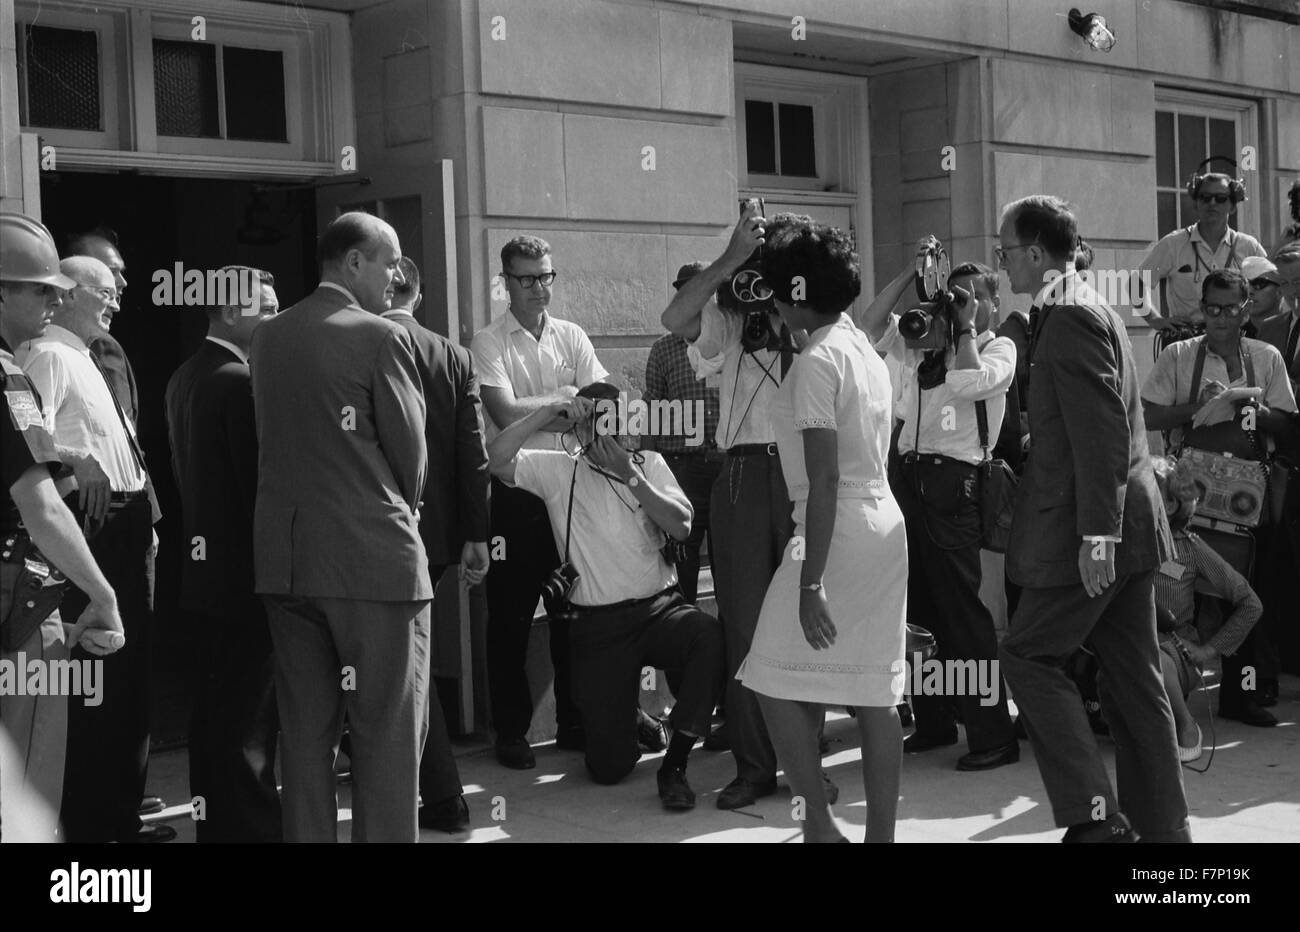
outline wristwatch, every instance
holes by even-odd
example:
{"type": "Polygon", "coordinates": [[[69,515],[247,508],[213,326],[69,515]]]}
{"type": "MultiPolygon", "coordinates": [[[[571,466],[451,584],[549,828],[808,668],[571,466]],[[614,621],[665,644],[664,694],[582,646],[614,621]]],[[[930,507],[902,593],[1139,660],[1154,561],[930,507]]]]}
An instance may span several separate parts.
{"type": "Polygon", "coordinates": [[[977,333],[974,327],[972,327],[959,331],[956,338],[960,340],[960,336],[968,334],[973,341],[977,338],[977,333]]]}

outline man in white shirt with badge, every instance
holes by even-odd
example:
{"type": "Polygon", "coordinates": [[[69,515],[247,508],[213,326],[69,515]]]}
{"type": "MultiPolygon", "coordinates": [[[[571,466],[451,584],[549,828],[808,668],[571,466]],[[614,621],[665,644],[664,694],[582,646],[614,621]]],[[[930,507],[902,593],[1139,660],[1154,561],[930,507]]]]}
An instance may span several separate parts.
{"type": "MultiPolygon", "coordinates": [[[[474,336],[471,348],[489,421],[486,427],[489,441],[502,430],[543,407],[575,398],[579,387],[603,379],[608,374],[597,359],[589,337],[577,324],[547,314],[556,275],[548,242],[534,236],[518,236],[508,242],[501,251],[502,275],[509,298],[509,310],[474,336]]],[[[490,541],[504,540],[505,557],[493,561],[486,580],[488,605],[487,657],[491,711],[497,759],[511,769],[529,769],[536,765],[527,737],[534,708],[525,670],[529,633],[543,583],[560,562],[550,537],[546,509],[536,498],[493,479],[491,484],[490,541]]],[[[549,630],[557,724],[556,747],[580,751],[584,745],[582,724],[571,697],[567,622],[552,617],[549,630]]],[[[537,428],[523,444],[526,449],[561,450],[560,435],[570,423],[554,418],[534,423],[537,428]]]]}
{"type": "MultiPolygon", "coordinates": [[[[104,315],[117,306],[117,290],[111,270],[97,259],[77,255],[61,261],[61,272],[76,281],[43,337],[20,346],[16,359],[37,386],[58,453],[72,473],[55,480],[69,505],[83,522],[90,548],[118,597],[127,646],[104,660],[105,699],[98,707],[70,702],[62,820],[68,842],[165,841],[175,837],[175,830],[163,824],[143,826],[137,812],[144,791],[149,745],[150,647],[153,609],[147,557],[153,540],[152,511],[145,487],[147,476],[143,456],[131,425],[87,345],[104,330],[104,315]]],[[[61,610],[76,618],[88,597],[75,588],[65,598],[61,610]]]]}

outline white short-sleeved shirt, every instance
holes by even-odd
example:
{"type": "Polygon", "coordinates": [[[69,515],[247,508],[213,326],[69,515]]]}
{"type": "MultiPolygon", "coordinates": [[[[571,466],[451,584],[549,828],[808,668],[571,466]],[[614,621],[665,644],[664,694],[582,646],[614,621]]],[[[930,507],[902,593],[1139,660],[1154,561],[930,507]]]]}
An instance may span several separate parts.
{"type": "MultiPolygon", "coordinates": [[[[1246,367],[1242,365],[1242,376],[1234,381],[1229,379],[1227,362],[1208,347],[1200,381],[1193,396],[1191,383],[1197,354],[1206,337],[1201,336],[1171,344],[1162,351],[1142,388],[1141,396],[1144,401],[1163,406],[1183,405],[1199,399],[1203,388],[1212,379],[1228,387],[1243,387],[1247,385],[1246,367]]],[[[1269,408],[1289,413],[1296,413],[1297,405],[1281,355],[1274,346],[1261,341],[1243,337],[1241,341],[1241,352],[1248,353],[1265,405],[1269,408]]],[[[1181,440],[1183,430],[1180,426],[1171,432],[1171,439],[1175,445],[1181,440]]],[[[1230,419],[1230,413],[1220,420],[1230,419]]]]}
{"type": "MultiPolygon", "coordinates": [[[[605,378],[609,375],[597,358],[589,336],[576,324],[547,314],[540,340],[523,327],[513,313],[507,312],[474,335],[471,350],[481,386],[512,389],[516,397],[531,397],[549,394],[564,386],[582,387],[605,378]]],[[[539,431],[523,444],[525,449],[562,450],[559,433],[539,431]]],[[[508,425],[496,425],[489,414],[486,420],[489,440],[508,425]]]]}
{"type": "MultiPolygon", "coordinates": [[[[996,445],[1005,413],[1006,393],[1015,375],[1016,347],[1010,339],[986,331],[977,336],[976,344],[981,366],[976,369],[956,369],[952,367],[953,349],[948,350],[948,369],[943,383],[919,394],[920,411],[919,452],[937,454],[978,465],[984,457],[979,438],[975,401],[984,401],[986,406],[989,451],[996,445]]],[[[924,351],[908,348],[898,328],[899,315],[892,313],[884,333],[874,348],[897,360],[902,367],[896,414],[904,421],[899,437],[899,452],[910,452],[916,447],[918,398],[917,368],[923,360],[924,351]]]]}
{"type": "Polygon", "coordinates": [[[809,487],[801,430],[813,428],[835,429],[837,433],[839,498],[880,498],[888,495],[887,470],[891,421],[891,389],[887,367],[864,333],[857,329],[847,315],[841,314],[836,322],[814,330],[808,343],[794,360],[773,410],[782,468],[798,522],[802,523],[809,487]]]}
{"type": "Polygon", "coordinates": [[[129,420],[120,416],[108,383],[92,359],[88,347],[77,335],[57,325],[49,325],[44,336],[21,345],[14,357],[38,389],[43,407],[43,416],[59,450],[67,450],[78,456],[92,455],[105,474],[113,492],[135,492],[145,488],[145,475],[135,458],[127,431],[135,432],[129,420]]]}
{"type": "Polygon", "coordinates": [[[1155,245],[1139,267],[1152,273],[1153,285],[1158,289],[1158,282],[1167,279],[1165,316],[1179,320],[1203,321],[1200,306],[1202,282],[1211,271],[1228,268],[1240,271],[1242,260],[1250,256],[1267,256],[1266,252],[1259,242],[1250,235],[1229,228],[1216,249],[1212,250],[1200,233],[1199,223],[1165,235],[1155,245]]]}
{"type": "Polygon", "coordinates": [[[742,444],[769,443],[775,440],[770,408],[782,381],[779,352],[766,350],[746,354],[741,343],[744,326],[744,315],[722,311],[711,300],[701,313],[701,331],[688,354],[698,378],[717,376],[720,393],[720,413],[716,436],[717,446],[724,449],[742,444]]]}
{"type": "MultiPolygon", "coordinates": [[[[544,499],[559,553],[563,559],[570,490],[576,461],[577,469],[569,547],[570,559],[580,576],[570,601],[579,606],[597,606],[650,597],[677,583],[675,570],[660,554],[667,535],[648,517],[630,489],[593,468],[585,459],[575,460],[563,451],[521,450],[517,456],[514,485],[544,499]]],[[[641,469],[648,483],[690,508],[689,502],[663,458],[657,452],[645,452],[641,469]]]]}

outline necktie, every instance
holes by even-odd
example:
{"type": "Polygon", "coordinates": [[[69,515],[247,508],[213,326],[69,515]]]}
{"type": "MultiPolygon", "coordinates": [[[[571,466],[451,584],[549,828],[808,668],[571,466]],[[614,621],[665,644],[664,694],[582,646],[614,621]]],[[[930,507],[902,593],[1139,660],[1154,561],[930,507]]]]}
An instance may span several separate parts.
{"type": "Polygon", "coordinates": [[[1291,324],[1289,336],[1286,345],[1286,350],[1284,354],[1284,360],[1286,368],[1290,370],[1295,363],[1297,346],[1298,340],[1300,340],[1300,319],[1293,319],[1291,324]]]}
{"type": "Polygon", "coordinates": [[[782,323],[779,339],[780,365],[780,372],[782,381],[783,381],[792,363],[794,353],[791,334],[786,326],[782,323]]]}
{"type": "Polygon", "coordinates": [[[1029,341],[1031,348],[1036,339],[1041,309],[1036,305],[1031,307],[1029,314],[1029,341]]]}
{"type": "Polygon", "coordinates": [[[107,374],[94,355],[90,352],[89,356],[107,387],[110,398],[112,398],[115,410],[122,428],[126,436],[134,458],[143,475],[148,479],[148,472],[145,466],[143,453],[126,418],[117,396],[113,391],[112,386],[107,374]]]}

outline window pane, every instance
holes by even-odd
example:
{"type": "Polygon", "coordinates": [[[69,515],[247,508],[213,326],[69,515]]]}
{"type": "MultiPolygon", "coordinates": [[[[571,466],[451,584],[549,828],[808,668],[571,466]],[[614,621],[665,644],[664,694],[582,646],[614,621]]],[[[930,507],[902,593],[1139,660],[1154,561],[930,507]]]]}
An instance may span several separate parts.
{"type": "MultiPolygon", "coordinates": [[[[1237,161],[1239,154],[1236,138],[1235,125],[1231,120],[1211,119],[1209,121],[1209,137],[1210,147],[1207,155],[1221,156],[1237,161]]],[[[1233,173],[1233,168],[1230,163],[1216,159],[1211,165],[1212,170],[1231,174],[1236,177],[1241,173],[1233,173]]]]}
{"type": "Polygon", "coordinates": [[[1175,171],[1174,118],[1173,114],[1168,112],[1156,112],[1156,139],[1157,185],[1163,187],[1172,187],[1177,185],[1177,176],[1175,171]]]}
{"type": "Polygon", "coordinates": [[[1179,165],[1178,176],[1180,186],[1185,185],[1191,174],[1197,170],[1197,165],[1207,157],[1206,146],[1206,118],[1184,114],[1178,114],[1179,165]]]}
{"type": "Polygon", "coordinates": [[[156,121],[158,135],[198,137],[219,137],[215,46],[208,43],[154,39],[153,43],[156,121]]]}
{"type": "Polygon", "coordinates": [[[223,76],[225,92],[226,138],[231,139],[287,142],[283,53],[279,51],[223,46],[223,76]]]}
{"type": "Polygon", "coordinates": [[[780,170],[783,175],[813,177],[817,176],[813,124],[813,107],[802,105],[781,104],[779,108],[780,144],[780,170]]]}
{"type": "Polygon", "coordinates": [[[1157,194],[1158,214],[1158,236],[1163,236],[1178,228],[1177,207],[1177,194],[1173,192],[1162,192],[1157,194]]]}
{"type": "Polygon", "coordinates": [[[26,32],[25,55],[25,76],[27,85],[28,125],[54,128],[101,131],[98,38],[96,32],[28,25],[26,32]]]}
{"type": "Polygon", "coordinates": [[[745,100],[747,169],[751,173],[776,174],[776,158],[775,129],[772,103],[758,100],[745,100]]]}

